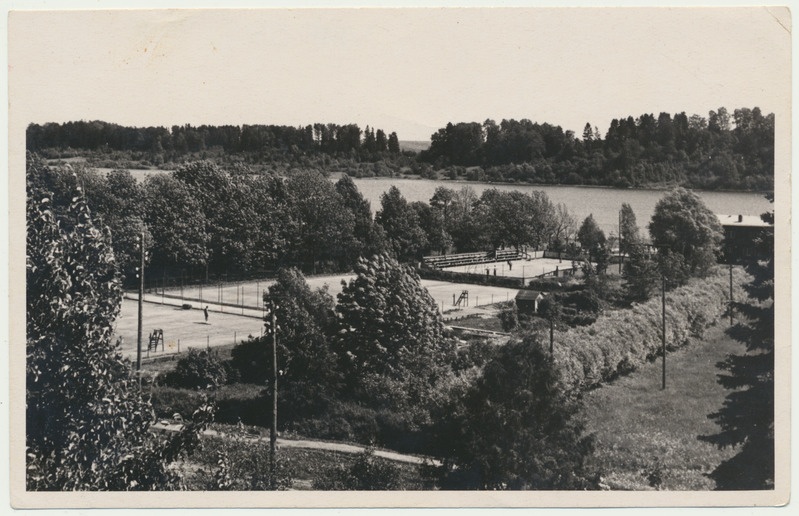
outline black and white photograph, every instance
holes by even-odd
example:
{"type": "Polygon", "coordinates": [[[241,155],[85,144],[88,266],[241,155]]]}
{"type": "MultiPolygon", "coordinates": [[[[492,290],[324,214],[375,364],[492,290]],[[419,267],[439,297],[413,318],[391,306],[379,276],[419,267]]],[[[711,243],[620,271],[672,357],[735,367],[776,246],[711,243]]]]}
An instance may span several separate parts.
{"type": "Polygon", "coordinates": [[[103,2],[83,10],[11,10],[8,14],[8,257],[10,497],[14,508],[171,507],[443,507],[779,506],[790,500],[791,246],[791,11],[786,7],[267,7],[244,9],[104,9],[103,2]]]}

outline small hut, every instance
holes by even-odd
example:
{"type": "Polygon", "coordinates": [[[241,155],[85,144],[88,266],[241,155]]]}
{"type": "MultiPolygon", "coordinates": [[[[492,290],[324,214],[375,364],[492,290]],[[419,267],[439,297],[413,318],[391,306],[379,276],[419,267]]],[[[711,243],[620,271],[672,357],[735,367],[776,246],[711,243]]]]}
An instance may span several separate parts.
{"type": "Polygon", "coordinates": [[[515,298],[516,305],[519,313],[530,315],[538,313],[539,303],[545,298],[545,293],[540,291],[530,290],[519,290],[515,298]]]}

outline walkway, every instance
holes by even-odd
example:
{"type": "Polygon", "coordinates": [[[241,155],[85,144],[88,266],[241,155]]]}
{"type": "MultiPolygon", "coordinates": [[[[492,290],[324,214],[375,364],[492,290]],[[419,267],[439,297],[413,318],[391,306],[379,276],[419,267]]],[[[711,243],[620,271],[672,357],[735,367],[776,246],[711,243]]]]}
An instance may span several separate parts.
{"type": "MultiPolygon", "coordinates": [[[[364,446],[333,442],[282,438],[278,437],[276,443],[278,447],[323,450],[354,454],[362,453],[368,448],[364,446]]],[[[415,464],[431,463],[437,466],[441,465],[440,461],[428,458],[389,451],[375,449],[373,455],[394,461],[415,464]]],[[[179,431],[183,425],[178,423],[170,423],[163,421],[155,423],[152,428],[156,430],[175,432],[179,431]]],[[[216,430],[207,429],[202,434],[209,437],[226,437],[230,435],[216,430]]],[[[270,438],[264,436],[249,436],[246,438],[252,441],[266,441],[270,438]]]]}

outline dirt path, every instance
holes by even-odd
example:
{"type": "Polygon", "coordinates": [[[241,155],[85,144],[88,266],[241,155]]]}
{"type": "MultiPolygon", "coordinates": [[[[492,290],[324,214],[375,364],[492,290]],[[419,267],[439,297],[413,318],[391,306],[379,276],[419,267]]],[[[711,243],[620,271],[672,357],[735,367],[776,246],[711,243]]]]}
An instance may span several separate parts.
{"type": "MultiPolygon", "coordinates": [[[[365,446],[323,441],[277,438],[277,447],[324,450],[344,453],[355,454],[361,453],[367,449],[365,446]]],[[[415,464],[421,464],[426,461],[435,465],[440,465],[440,461],[422,457],[383,450],[374,450],[374,455],[383,458],[394,461],[415,464]]],[[[182,424],[158,422],[152,426],[153,429],[161,431],[177,432],[182,428],[182,424]]],[[[209,429],[202,434],[211,437],[225,437],[227,434],[215,430],[209,429]]],[[[254,441],[267,441],[268,437],[252,436],[248,438],[254,441]]]]}

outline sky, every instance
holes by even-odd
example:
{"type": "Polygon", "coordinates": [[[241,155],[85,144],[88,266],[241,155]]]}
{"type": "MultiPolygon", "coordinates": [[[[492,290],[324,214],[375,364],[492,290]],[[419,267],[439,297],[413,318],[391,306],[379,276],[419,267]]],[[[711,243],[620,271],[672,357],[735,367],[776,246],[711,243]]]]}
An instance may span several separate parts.
{"type": "Polygon", "coordinates": [[[331,10],[305,9],[141,11],[14,12],[9,19],[9,66],[11,113],[18,107],[23,124],[97,119],[132,126],[199,124],[262,124],[356,123],[398,132],[399,140],[424,140],[447,123],[524,118],[554,124],[581,135],[587,122],[605,132],[612,118],[683,111],[707,116],[709,109],[759,106],[766,114],[781,109],[790,93],[790,15],[783,9],[752,8],[402,9],[365,9],[331,10]]]}

